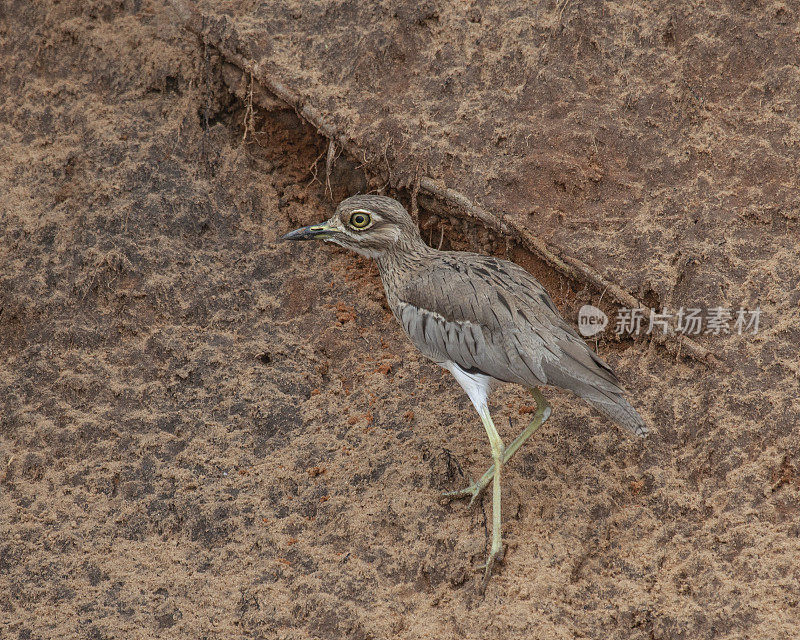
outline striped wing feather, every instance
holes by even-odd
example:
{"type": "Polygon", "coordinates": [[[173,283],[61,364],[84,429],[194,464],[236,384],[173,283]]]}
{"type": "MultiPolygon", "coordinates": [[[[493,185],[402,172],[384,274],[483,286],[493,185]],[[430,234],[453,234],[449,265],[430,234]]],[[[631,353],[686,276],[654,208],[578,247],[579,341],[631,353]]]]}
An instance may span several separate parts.
{"type": "Polygon", "coordinates": [[[395,313],[412,341],[423,354],[437,362],[453,361],[466,371],[478,371],[503,381],[532,386],[548,384],[570,389],[581,395],[585,385],[615,395],[623,392],[615,375],[564,320],[541,284],[526,271],[513,263],[477,254],[443,252],[434,268],[418,272],[398,291],[395,313]]]}

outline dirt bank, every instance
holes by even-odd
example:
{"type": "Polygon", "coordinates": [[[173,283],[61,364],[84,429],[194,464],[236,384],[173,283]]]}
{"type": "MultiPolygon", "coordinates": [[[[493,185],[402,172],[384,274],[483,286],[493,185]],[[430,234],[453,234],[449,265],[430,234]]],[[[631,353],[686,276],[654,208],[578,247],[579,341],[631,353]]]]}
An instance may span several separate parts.
{"type": "MultiPolygon", "coordinates": [[[[324,187],[326,141],[281,103],[251,112],[225,85],[223,59],[182,28],[172,9],[161,2],[18,3],[5,7],[1,35],[0,186],[0,629],[11,638],[225,637],[270,638],[794,638],[799,621],[800,496],[797,227],[789,209],[767,204],[791,200],[797,146],[774,128],[797,88],[790,41],[775,37],[777,84],[762,91],[773,115],[753,116],[749,101],[722,113],[697,103],[716,124],[738,112],[749,124],[747,144],[775,158],[761,169],[720,162],[718,154],[742,129],[708,129],[712,146],[683,168],[679,185],[669,167],[653,168],[647,140],[676,141],[678,129],[658,128],[635,146],[597,142],[601,167],[625,166],[642,198],[622,201],[623,183],[603,177],[575,192],[576,168],[560,190],[550,183],[569,162],[544,169],[520,198],[539,205],[545,231],[638,295],[670,304],[761,304],[764,324],[759,336],[704,337],[728,366],[710,369],[645,342],[599,342],[599,350],[617,369],[656,432],[647,442],[634,442],[568,394],[549,390],[554,416],[511,465],[504,479],[506,562],[482,599],[475,588],[487,540],[485,511],[440,501],[440,491],[458,487],[489,464],[488,445],[468,401],[449,376],[418,356],[387,311],[375,269],[369,262],[331,246],[285,246],[275,240],[288,229],[329,216],[333,200],[324,187]],[[670,223],[668,206],[697,216],[670,223]],[[625,209],[633,220],[614,221],[625,209]]],[[[471,188],[460,180],[486,146],[456,137],[450,152],[462,172],[447,173],[448,160],[430,156],[427,168],[488,204],[513,214],[521,203],[479,178],[471,188]]],[[[421,213],[432,241],[531,260],[524,251],[474,225],[421,213]]],[[[530,261],[568,317],[599,294],[530,261]]],[[[495,414],[505,437],[521,429],[530,400],[521,389],[503,388],[495,396],[495,414]]],[[[332,176],[333,199],[369,186],[357,158],[340,158],[332,176]]],[[[641,36],[629,31],[627,63],[603,62],[622,77],[650,64],[641,36]]],[[[553,37],[548,79],[567,78],[573,36],[553,37]]],[[[721,10],[723,20],[763,24],[780,6],[721,10]]],[[[289,5],[274,33],[314,33],[289,5]]],[[[595,96],[596,104],[624,104],[628,94],[611,84],[595,96]]],[[[685,27],[677,11],[668,45],[678,60],[685,27]]],[[[481,20],[512,36],[520,25],[483,13],[481,20]]],[[[461,13],[444,4],[435,10],[438,23],[457,24],[461,13]]],[[[565,24],[578,32],[580,4],[562,6],[565,24]]],[[[532,157],[508,150],[516,180],[532,157]]],[[[307,86],[328,86],[306,58],[307,86]]],[[[668,23],[643,16],[636,19],[657,34],[668,23]]],[[[292,49],[272,46],[276,60],[289,64],[292,49]]],[[[643,102],[628,118],[647,128],[643,102]]],[[[545,145],[534,155],[547,164],[554,148],[545,145]]],[[[388,57],[396,43],[387,27],[388,57]]]]}

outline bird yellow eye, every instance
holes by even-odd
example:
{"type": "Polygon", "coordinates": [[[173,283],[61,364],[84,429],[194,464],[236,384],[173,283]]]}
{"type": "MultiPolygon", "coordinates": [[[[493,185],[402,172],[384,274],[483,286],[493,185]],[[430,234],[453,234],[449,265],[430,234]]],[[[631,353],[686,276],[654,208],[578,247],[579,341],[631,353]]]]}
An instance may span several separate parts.
{"type": "Polygon", "coordinates": [[[370,215],[368,213],[361,211],[357,211],[352,214],[349,222],[352,227],[356,229],[363,229],[370,225],[371,219],[370,215]]]}

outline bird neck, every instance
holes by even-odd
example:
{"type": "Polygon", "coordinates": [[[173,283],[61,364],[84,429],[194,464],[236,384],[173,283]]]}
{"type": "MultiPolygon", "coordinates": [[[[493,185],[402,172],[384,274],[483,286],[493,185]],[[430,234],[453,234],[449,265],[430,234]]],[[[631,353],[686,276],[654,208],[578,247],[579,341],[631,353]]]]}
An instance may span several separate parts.
{"type": "Polygon", "coordinates": [[[377,266],[382,276],[394,272],[412,271],[423,261],[425,257],[437,252],[426,244],[418,234],[401,237],[396,243],[376,257],[377,266]]]}

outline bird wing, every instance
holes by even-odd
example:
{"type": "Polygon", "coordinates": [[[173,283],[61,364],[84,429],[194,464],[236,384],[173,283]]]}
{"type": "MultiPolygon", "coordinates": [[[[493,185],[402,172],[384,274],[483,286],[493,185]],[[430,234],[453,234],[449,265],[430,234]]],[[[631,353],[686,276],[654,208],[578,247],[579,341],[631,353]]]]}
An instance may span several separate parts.
{"type": "Polygon", "coordinates": [[[516,264],[480,254],[442,252],[435,268],[419,271],[400,287],[395,305],[395,314],[412,341],[423,354],[440,364],[450,360],[466,371],[483,373],[499,380],[531,386],[550,384],[575,390],[586,384],[613,394],[622,392],[617,378],[608,366],[592,352],[571,326],[562,318],[551,298],[536,279],[516,264]]]}

